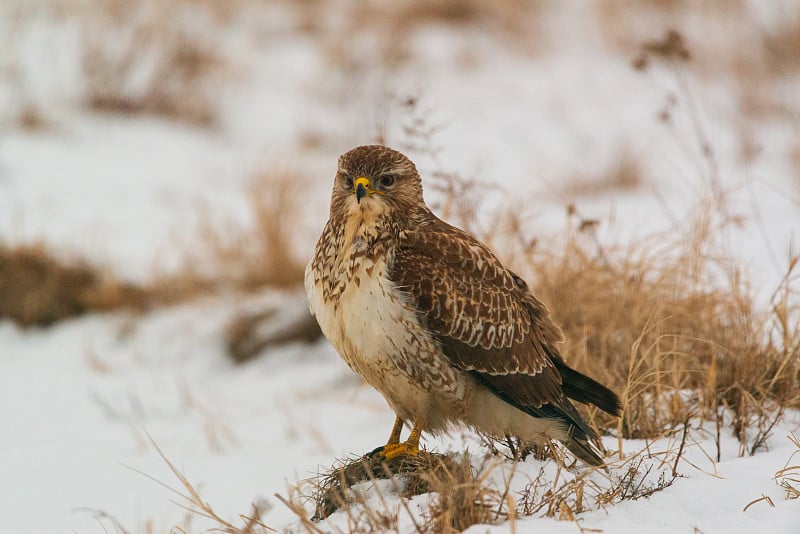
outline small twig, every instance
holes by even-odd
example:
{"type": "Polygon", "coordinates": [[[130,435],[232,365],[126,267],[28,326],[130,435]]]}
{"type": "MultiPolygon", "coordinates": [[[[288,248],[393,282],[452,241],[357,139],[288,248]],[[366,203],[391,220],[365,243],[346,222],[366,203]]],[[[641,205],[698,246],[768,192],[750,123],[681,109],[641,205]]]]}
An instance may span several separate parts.
{"type": "Polygon", "coordinates": [[[774,503],[770,497],[762,493],[761,497],[754,500],[748,503],[743,509],[743,511],[747,511],[750,506],[757,503],[762,501],[766,501],[770,506],[774,508],[775,504],[774,503]]]}
{"type": "Polygon", "coordinates": [[[104,511],[87,507],[79,507],[72,510],[74,512],[84,512],[92,514],[94,518],[98,521],[103,529],[107,532],[101,521],[104,519],[108,521],[122,534],[130,534],[130,531],[124,528],[120,521],[108,513],[104,511]]]}
{"type": "Polygon", "coordinates": [[[679,449],[672,468],[672,474],[673,478],[677,476],[677,469],[680,458],[681,459],[684,449],[688,433],[689,427],[689,421],[691,418],[691,413],[684,422],[684,427],[679,449]]]}
{"type": "Polygon", "coordinates": [[[291,502],[281,495],[275,492],[274,497],[282,503],[299,518],[304,527],[310,531],[319,534],[326,534],[326,533],[309,520],[305,511],[300,506],[293,502],[291,502]]]}

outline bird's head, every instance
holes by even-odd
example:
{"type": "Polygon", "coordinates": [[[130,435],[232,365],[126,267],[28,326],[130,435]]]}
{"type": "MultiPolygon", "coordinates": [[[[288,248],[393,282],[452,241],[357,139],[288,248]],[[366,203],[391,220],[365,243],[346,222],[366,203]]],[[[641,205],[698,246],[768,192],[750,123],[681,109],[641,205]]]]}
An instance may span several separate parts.
{"type": "Polygon", "coordinates": [[[331,211],[358,216],[362,218],[385,217],[398,220],[408,218],[421,209],[426,209],[423,202],[421,179],[414,164],[405,156],[399,152],[381,145],[368,145],[355,148],[340,156],[332,196],[331,211]]]}

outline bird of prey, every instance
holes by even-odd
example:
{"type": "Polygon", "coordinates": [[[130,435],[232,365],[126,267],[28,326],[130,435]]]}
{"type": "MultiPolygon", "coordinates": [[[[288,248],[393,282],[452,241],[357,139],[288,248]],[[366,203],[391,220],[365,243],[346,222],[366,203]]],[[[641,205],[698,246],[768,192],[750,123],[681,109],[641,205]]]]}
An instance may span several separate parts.
{"type": "Polygon", "coordinates": [[[325,335],[347,364],[383,395],[397,417],[387,444],[377,450],[385,458],[418,454],[421,432],[442,433],[455,424],[465,424],[487,435],[517,437],[528,443],[541,445],[557,439],[587,464],[603,465],[597,433],[585,422],[570,400],[592,404],[613,415],[620,414],[619,398],[605,386],[569,367],[557,350],[563,336],[544,305],[531,293],[525,281],[502,264],[492,251],[472,235],[437,218],[424,203],[421,179],[416,167],[406,156],[383,145],[357,146],[340,157],[334,182],[329,217],[304,276],[310,308],[325,335]],[[411,424],[411,434],[405,442],[399,441],[404,424],[411,424]]]}

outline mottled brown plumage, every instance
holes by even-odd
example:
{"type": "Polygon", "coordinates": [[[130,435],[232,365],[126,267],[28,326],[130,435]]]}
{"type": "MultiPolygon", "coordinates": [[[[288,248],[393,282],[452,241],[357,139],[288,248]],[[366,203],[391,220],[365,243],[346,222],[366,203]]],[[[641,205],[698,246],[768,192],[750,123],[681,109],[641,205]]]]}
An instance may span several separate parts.
{"type": "Polygon", "coordinates": [[[326,336],[351,368],[382,393],[399,418],[384,450],[388,456],[416,452],[420,431],[440,432],[453,423],[464,423],[490,435],[515,435],[534,443],[556,438],[587,463],[601,465],[597,434],[585,423],[569,399],[591,403],[612,414],[619,413],[619,400],[612,391],[567,366],[556,348],[563,336],[544,305],[533,296],[524,280],[506,268],[488,248],[471,235],[437,218],[423,202],[421,180],[413,163],[398,152],[382,146],[362,146],[341,156],[332,195],[330,216],[305,275],[310,307],[326,336]],[[413,423],[412,435],[406,443],[398,443],[402,423],[413,423]]]}

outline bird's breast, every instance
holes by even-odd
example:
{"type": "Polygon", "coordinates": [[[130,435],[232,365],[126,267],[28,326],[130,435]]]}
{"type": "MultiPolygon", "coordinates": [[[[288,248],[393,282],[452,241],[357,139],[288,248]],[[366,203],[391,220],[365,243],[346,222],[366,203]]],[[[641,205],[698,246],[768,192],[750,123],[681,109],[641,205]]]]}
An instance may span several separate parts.
{"type": "Polygon", "coordinates": [[[386,255],[372,256],[366,255],[351,259],[341,289],[326,299],[322,292],[323,279],[317,281],[310,295],[311,308],[318,320],[323,332],[350,367],[388,397],[409,395],[410,383],[425,389],[451,388],[459,381],[455,380],[454,371],[443,359],[438,345],[409,304],[405,296],[388,277],[386,255]]]}
{"type": "Polygon", "coordinates": [[[415,338],[423,334],[419,323],[400,293],[386,275],[387,266],[384,257],[374,258],[360,256],[350,265],[346,283],[338,299],[334,299],[331,319],[333,334],[329,339],[338,338],[334,344],[341,355],[357,372],[372,382],[370,375],[377,372],[386,373],[399,366],[403,366],[402,349],[414,343],[415,338]]]}

